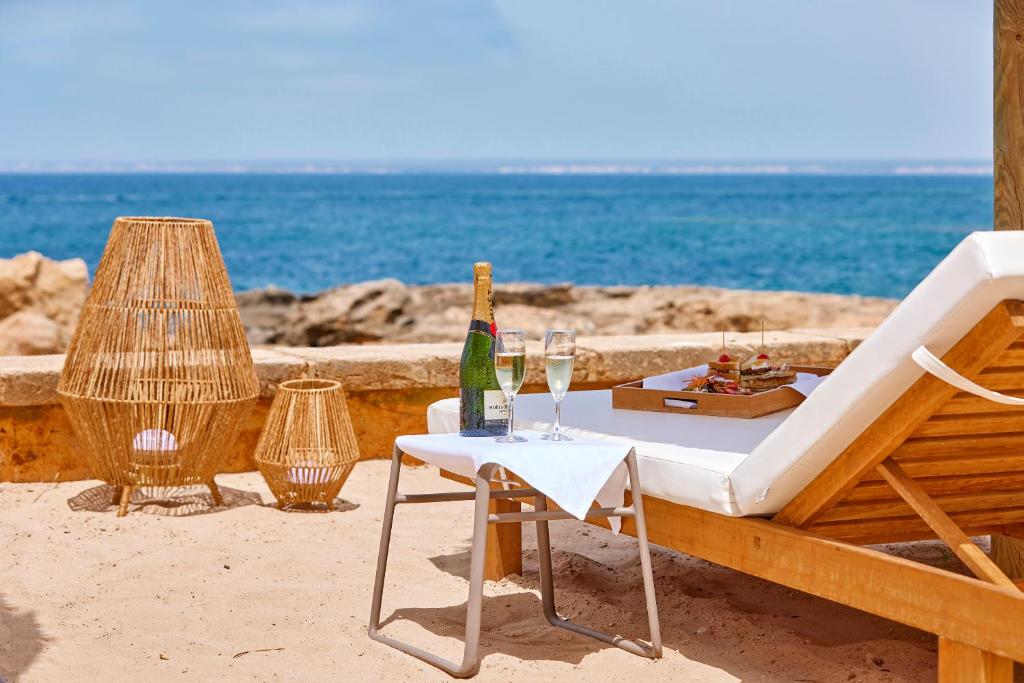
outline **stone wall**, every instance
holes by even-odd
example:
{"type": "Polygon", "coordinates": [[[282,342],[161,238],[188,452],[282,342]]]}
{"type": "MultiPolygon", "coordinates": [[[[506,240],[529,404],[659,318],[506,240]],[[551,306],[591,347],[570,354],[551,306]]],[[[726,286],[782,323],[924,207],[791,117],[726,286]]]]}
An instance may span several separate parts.
{"type": "MultiPolygon", "coordinates": [[[[230,453],[225,454],[222,472],[254,470],[252,454],[277,384],[288,379],[307,377],[334,378],[344,383],[363,458],[389,457],[393,440],[398,434],[424,432],[426,407],[435,400],[457,395],[460,343],[360,345],[312,348],[274,347],[254,349],[253,355],[263,394],[230,453]]],[[[0,357],[0,481],[62,481],[93,478],[86,463],[76,451],[75,440],[55,392],[64,357],[60,355],[0,357]]],[[[572,389],[605,389],[624,382],[699,364],[720,353],[721,336],[714,333],[696,334],[592,337],[579,339],[572,389]]],[[[768,333],[766,343],[773,356],[808,364],[835,366],[870,332],[870,328],[799,330],[768,333]]],[[[546,391],[540,343],[529,344],[526,392],[546,391]]],[[[760,333],[730,334],[727,347],[730,353],[752,353],[760,344],[760,333]]]]}

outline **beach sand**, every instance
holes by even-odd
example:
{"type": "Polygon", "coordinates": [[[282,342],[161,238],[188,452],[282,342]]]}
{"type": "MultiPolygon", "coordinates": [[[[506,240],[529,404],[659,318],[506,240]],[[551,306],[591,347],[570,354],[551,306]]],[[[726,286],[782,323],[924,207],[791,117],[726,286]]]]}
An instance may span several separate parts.
{"type": "MultiPolygon", "coordinates": [[[[208,493],[198,491],[178,504],[134,505],[129,517],[118,519],[109,501],[112,489],[96,481],[59,484],[0,484],[0,534],[4,549],[0,585],[0,677],[9,681],[172,680],[304,681],[451,680],[426,664],[368,639],[366,627],[388,469],[386,461],[361,462],[342,491],[345,510],[329,513],[281,512],[271,506],[273,499],[258,473],[219,476],[230,508],[207,512],[208,493]]],[[[935,679],[936,641],[928,634],[663,549],[655,549],[654,566],[666,652],[662,661],[648,661],[577,635],[549,628],[540,612],[534,531],[525,529],[525,575],[485,586],[480,681],[632,681],[922,681],[935,679]]],[[[385,630],[451,657],[460,657],[469,557],[471,504],[450,503],[398,509],[384,603],[385,630]]],[[[635,540],[572,521],[552,524],[559,611],[582,622],[629,635],[647,637],[635,540]]],[[[449,484],[431,468],[405,468],[402,488],[409,492],[436,490],[449,484]]],[[[956,563],[941,545],[924,543],[898,546],[902,554],[946,567],[956,563]]]]}

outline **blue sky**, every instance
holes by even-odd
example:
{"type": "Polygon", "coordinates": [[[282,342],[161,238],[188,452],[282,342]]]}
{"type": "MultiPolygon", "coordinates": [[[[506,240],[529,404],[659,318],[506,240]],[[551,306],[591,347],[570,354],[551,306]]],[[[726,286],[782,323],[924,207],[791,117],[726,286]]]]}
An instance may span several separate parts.
{"type": "Polygon", "coordinates": [[[0,0],[0,163],[30,165],[47,163],[320,160],[400,161],[461,159],[646,160],[990,159],[991,155],[991,3],[987,0],[629,0],[299,0],[293,1],[0,0]]]}

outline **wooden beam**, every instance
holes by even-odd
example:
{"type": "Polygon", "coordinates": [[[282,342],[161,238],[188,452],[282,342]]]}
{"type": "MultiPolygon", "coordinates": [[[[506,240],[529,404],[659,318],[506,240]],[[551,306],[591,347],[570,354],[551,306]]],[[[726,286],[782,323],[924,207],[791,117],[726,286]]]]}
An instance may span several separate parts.
{"type": "MultiPolygon", "coordinates": [[[[756,518],[729,517],[645,496],[644,505],[651,542],[786,586],[936,634],[1003,657],[1024,661],[1024,594],[972,578],[872,550],[820,537],[808,532],[756,518]]],[[[623,532],[635,535],[633,519],[623,519],[623,532]]],[[[596,524],[607,527],[605,520],[592,520],[596,524]]]]}
{"type": "Polygon", "coordinates": [[[994,112],[993,131],[994,177],[994,229],[1024,229],[1024,0],[994,0],[994,112]]]}
{"type": "Polygon", "coordinates": [[[953,521],[932,498],[927,495],[915,481],[905,474],[898,464],[889,458],[878,465],[877,470],[886,480],[949,548],[954,552],[975,575],[996,585],[1016,590],[1016,585],[999,568],[953,521]]]}
{"type": "MultiPolygon", "coordinates": [[[[909,437],[926,420],[959,391],[931,374],[925,374],[900,396],[806,487],[774,517],[776,522],[795,527],[806,527],[836,503],[909,437]]],[[[992,310],[943,357],[944,363],[971,378],[986,367],[1024,332],[1024,304],[1018,301],[1004,301],[992,310]]]]}
{"type": "Polygon", "coordinates": [[[938,683],[1013,683],[1013,661],[946,638],[940,638],[938,657],[938,683]]]}

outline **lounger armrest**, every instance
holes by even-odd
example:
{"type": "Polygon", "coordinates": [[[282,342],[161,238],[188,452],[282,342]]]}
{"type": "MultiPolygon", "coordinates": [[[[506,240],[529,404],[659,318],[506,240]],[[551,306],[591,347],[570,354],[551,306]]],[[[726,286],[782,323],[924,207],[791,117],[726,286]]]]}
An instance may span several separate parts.
{"type": "Polygon", "coordinates": [[[963,391],[997,403],[1016,406],[1024,406],[1024,398],[1014,397],[990,390],[977,384],[958,373],[948,366],[923,345],[915,350],[912,355],[914,361],[927,372],[949,384],[963,391]]]}

